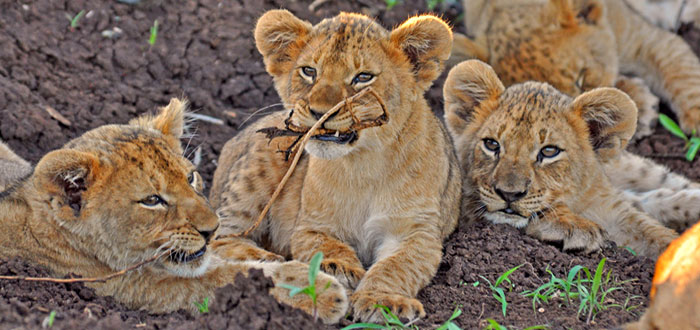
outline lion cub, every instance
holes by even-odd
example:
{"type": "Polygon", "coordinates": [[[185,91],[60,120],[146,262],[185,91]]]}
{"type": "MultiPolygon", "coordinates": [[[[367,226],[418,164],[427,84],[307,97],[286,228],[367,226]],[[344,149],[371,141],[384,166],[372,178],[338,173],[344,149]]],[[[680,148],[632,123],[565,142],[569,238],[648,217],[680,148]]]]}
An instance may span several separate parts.
{"type": "MultiPolygon", "coordinates": [[[[429,15],[413,17],[390,32],[365,15],[344,13],[313,26],[284,10],[272,10],[260,17],[255,30],[256,43],[283,103],[291,110],[271,114],[240,133],[224,146],[214,178],[211,200],[222,220],[222,234],[242,232],[252,224],[289,167],[284,152],[298,137],[280,137],[270,140],[257,130],[272,127],[284,130],[291,125],[309,127],[336,104],[370,86],[383,101],[387,122],[380,126],[357,130],[352,128],[354,113],[371,113],[378,105],[371,102],[353,105],[353,110],[341,110],[324,123],[325,134],[315,136],[305,147],[305,154],[263,223],[251,236],[255,242],[280,254],[307,262],[318,250],[324,253],[323,270],[334,275],[355,291],[351,298],[355,319],[376,320],[381,316],[374,306],[382,303],[399,316],[409,318],[424,314],[423,305],[414,297],[435,275],[442,253],[442,241],[456,226],[459,211],[461,176],[448,133],[431,111],[423,95],[442,69],[451,49],[452,37],[450,28],[439,18],[429,15]]],[[[255,243],[236,240],[231,243],[231,254],[255,243]]]]}
{"type": "MultiPolygon", "coordinates": [[[[194,303],[206,297],[213,298],[215,289],[232,282],[238,273],[247,273],[250,268],[259,268],[276,283],[285,283],[300,286],[308,286],[308,267],[300,262],[239,262],[225,261],[213,252],[209,243],[219,225],[217,217],[202,194],[202,179],[183,154],[179,139],[183,133],[185,102],[175,99],[157,115],[138,118],[127,125],[107,125],[94,129],[67,143],[63,148],[50,152],[39,161],[31,175],[0,195],[0,221],[4,227],[0,234],[0,258],[17,256],[48,268],[59,277],[71,272],[86,277],[99,277],[113,273],[162,253],[168,254],[137,270],[101,283],[89,283],[100,295],[109,295],[125,305],[158,313],[183,309],[195,311],[194,303]]],[[[346,313],[348,302],[345,291],[335,278],[325,274],[319,274],[317,284],[320,290],[330,282],[330,287],[319,296],[319,315],[326,323],[336,322],[346,313]]],[[[312,300],[302,295],[289,297],[288,290],[276,287],[269,291],[279,300],[312,313],[312,300]]]]}
{"type": "Polygon", "coordinates": [[[495,223],[506,223],[524,229],[530,235],[545,241],[563,241],[564,250],[579,249],[589,251],[601,248],[607,236],[620,246],[629,246],[640,254],[653,258],[657,257],[678,234],[642,212],[634,208],[621,192],[612,186],[600,164],[618,156],[634,133],[636,124],[636,106],[625,93],[613,88],[599,88],[583,93],[574,100],[545,83],[530,82],[513,85],[506,89],[490,66],[478,60],[470,60],[459,64],[450,71],[444,87],[445,107],[445,120],[456,145],[457,153],[466,176],[464,188],[468,206],[475,207],[488,220],[495,223]]]}

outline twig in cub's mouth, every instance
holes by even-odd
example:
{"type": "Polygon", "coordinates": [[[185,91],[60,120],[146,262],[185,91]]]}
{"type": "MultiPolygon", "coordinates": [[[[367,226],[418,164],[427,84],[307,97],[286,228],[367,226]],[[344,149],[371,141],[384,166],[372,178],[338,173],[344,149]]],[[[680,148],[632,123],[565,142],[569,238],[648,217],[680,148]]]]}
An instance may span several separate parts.
{"type": "MultiPolygon", "coordinates": [[[[323,115],[319,120],[305,132],[298,132],[290,130],[289,127],[283,130],[275,127],[264,128],[257,131],[266,134],[269,139],[282,136],[299,136],[289,148],[285,152],[287,157],[293,153],[295,154],[290,166],[266,205],[258,217],[253,225],[242,233],[223,235],[216,239],[221,239],[247,236],[259,226],[271,207],[272,204],[277,198],[294,171],[303,152],[304,147],[308,141],[325,121],[345,106],[348,105],[352,114],[352,102],[367,94],[370,94],[375,97],[382,107],[383,115],[376,119],[364,123],[356,119],[354,125],[359,125],[363,128],[382,125],[387,121],[388,117],[386,113],[386,108],[379,95],[374,92],[371,87],[368,87],[340,102],[323,115]]],[[[356,118],[354,114],[352,118],[356,118]]]]}

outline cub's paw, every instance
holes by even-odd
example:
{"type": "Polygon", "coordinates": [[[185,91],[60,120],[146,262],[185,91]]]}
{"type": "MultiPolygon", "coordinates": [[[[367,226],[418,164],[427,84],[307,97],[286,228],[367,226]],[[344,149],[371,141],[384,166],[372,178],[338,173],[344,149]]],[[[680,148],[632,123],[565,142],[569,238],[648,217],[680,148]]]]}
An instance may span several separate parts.
{"type": "Polygon", "coordinates": [[[248,242],[246,239],[235,240],[229,240],[215,241],[211,243],[211,247],[218,256],[225,260],[238,261],[277,261],[281,262],[286,260],[281,256],[258,247],[252,242],[248,242]]]}
{"type": "Polygon", "coordinates": [[[584,251],[588,253],[599,250],[608,245],[606,232],[597,224],[585,219],[576,216],[574,219],[559,219],[547,221],[543,220],[539,220],[531,221],[526,228],[526,233],[531,236],[546,242],[563,242],[563,251],[571,251],[575,250],[584,251]]]}
{"type": "Polygon", "coordinates": [[[360,290],[352,295],[351,300],[355,321],[380,323],[383,319],[381,311],[375,306],[380,305],[385,306],[391,310],[393,314],[401,318],[411,320],[417,317],[425,317],[425,312],[423,306],[417,299],[398,294],[391,294],[372,291],[368,291],[360,290]]]}
{"type": "Polygon", "coordinates": [[[693,132],[693,130],[700,132],[700,107],[694,107],[684,111],[680,116],[680,126],[682,130],[689,134],[693,132]]]}
{"type": "MultiPolygon", "coordinates": [[[[291,261],[275,265],[273,264],[264,265],[271,271],[271,276],[276,285],[270,291],[278,300],[294,307],[299,308],[311,315],[314,315],[314,305],[310,297],[304,294],[297,294],[292,297],[289,296],[290,289],[286,286],[291,286],[303,288],[309,285],[308,276],[309,269],[307,265],[297,261],[291,261]]],[[[346,313],[349,307],[349,301],[345,289],[334,276],[319,272],[316,278],[316,284],[317,302],[316,307],[319,318],[325,323],[329,324],[338,322],[346,313]]]]}
{"type": "Polygon", "coordinates": [[[348,288],[355,289],[365,273],[365,270],[360,263],[352,264],[340,259],[330,258],[322,261],[321,266],[321,270],[328,274],[335,276],[339,282],[348,288]]]}

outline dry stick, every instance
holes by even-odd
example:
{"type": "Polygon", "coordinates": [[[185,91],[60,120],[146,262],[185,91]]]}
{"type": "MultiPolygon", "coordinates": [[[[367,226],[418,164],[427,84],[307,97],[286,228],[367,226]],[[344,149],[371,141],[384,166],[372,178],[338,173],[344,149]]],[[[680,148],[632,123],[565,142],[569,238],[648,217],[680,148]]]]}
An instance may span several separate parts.
{"type": "Polygon", "coordinates": [[[90,282],[104,282],[115,277],[118,277],[143,266],[144,265],[154,261],[161,257],[166,255],[170,252],[165,252],[165,253],[154,256],[137,264],[131,266],[122,270],[102,277],[88,278],[79,278],[63,279],[43,277],[36,277],[14,276],[0,276],[0,279],[5,280],[13,280],[36,281],[44,282],[63,283],[90,282]]]}
{"type": "Polygon", "coordinates": [[[303,148],[318,127],[322,125],[328,118],[340,110],[342,107],[367,93],[377,94],[369,87],[338,103],[321,117],[307,132],[297,147],[297,151],[291,164],[285,175],[278,185],[270,199],[258,217],[255,223],[243,233],[223,235],[217,238],[220,239],[231,238],[245,236],[249,234],[259,226],[271,207],[272,204],[280,194],[286,183],[291,176],[303,152],[303,148]]]}

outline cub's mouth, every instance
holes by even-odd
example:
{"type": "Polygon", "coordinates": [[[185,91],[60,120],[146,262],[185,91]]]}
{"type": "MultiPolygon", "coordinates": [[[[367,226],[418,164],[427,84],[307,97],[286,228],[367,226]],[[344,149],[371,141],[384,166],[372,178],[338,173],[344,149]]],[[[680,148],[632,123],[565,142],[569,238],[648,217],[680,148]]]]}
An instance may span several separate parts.
{"type": "Polygon", "coordinates": [[[338,130],[334,133],[319,134],[311,137],[312,139],[317,140],[330,142],[334,142],[338,144],[346,144],[354,142],[358,137],[356,131],[352,131],[345,133],[340,133],[338,130]]]}
{"type": "Polygon", "coordinates": [[[199,250],[193,253],[189,254],[187,252],[180,250],[171,252],[169,255],[169,260],[174,263],[186,263],[191,262],[200,258],[205,255],[207,249],[206,245],[199,250]]]}

